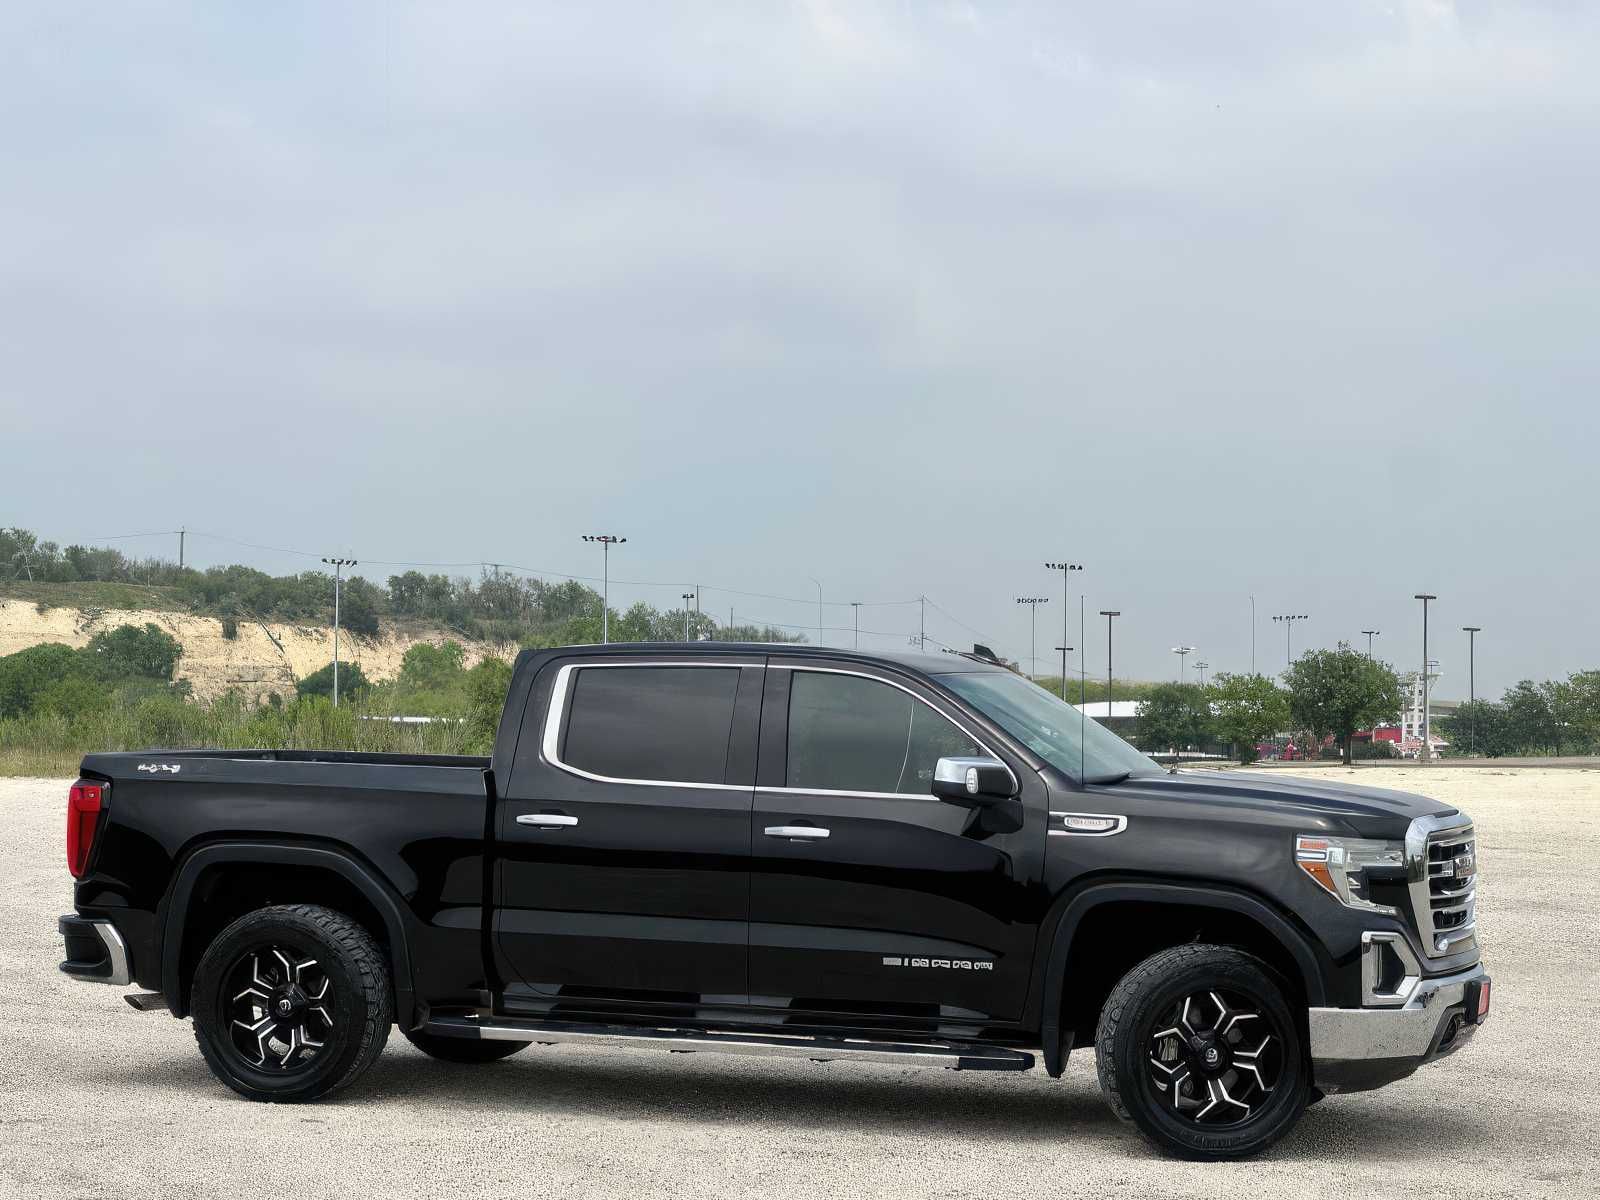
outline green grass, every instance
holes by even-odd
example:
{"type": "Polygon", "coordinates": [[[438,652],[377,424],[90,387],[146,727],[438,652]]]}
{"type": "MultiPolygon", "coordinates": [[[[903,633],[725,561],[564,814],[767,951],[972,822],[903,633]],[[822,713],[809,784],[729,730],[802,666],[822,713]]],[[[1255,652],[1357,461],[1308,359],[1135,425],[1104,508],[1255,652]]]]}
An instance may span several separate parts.
{"type": "Polygon", "coordinates": [[[24,579],[0,581],[0,599],[16,599],[33,602],[48,608],[72,607],[82,609],[123,609],[188,612],[192,607],[182,599],[174,587],[152,587],[130,583],[85,581],[66,583],[31,582],[24,579]]]}
{"type": "Polygon", "coordinates": [[[488,721],[461,720],[409,725],[361,718],[393,715],[383,703],[346,703],[336,709],[323,697],[306,697],[280,707],[252,707],[233,696],[204,705],[168,694],[115,703],[101,710],[66,715],[43,711],[0,721],[0,775],[69,775],[76,772],[80,758],[87,753],[153,749],[311,749],[393,753],[448,754],[486,754],[493,734],[488,721]]]}

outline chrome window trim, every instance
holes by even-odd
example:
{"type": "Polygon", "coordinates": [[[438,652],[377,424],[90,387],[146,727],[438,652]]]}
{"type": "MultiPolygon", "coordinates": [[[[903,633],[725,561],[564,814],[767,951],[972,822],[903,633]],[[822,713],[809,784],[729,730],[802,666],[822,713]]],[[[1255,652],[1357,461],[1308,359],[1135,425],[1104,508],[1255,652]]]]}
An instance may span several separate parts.
{"type": "MultiPolygon", "coordinates": [[[[768,663],[767,669],[842,675],[862,678],[900,690],[947,721],[973,742],[983,754],[1004,766],[1011,779],[1014,794],[1021,794],[1020,781],[1007,763],[959,720],[910,688],[891,679],[867,672],[834,667],[768,663]]],[[[894,793],[841,789],[802,788],[785,786],[763,786],[756,789],[763,793],[861,797],[879,799],[913,799],[943,803],[930,792],[923,793],[894,793]]]]}
{"type": "Polygon", "coordinates": [[[585,662],[569,663],[560,667],[553,687],[542,736],[541,753],[546,762],[567,774],[597,782],[641,786],[741,792],[748,793],[753,789],[746,785],[607,776],[582,769],[562,761],[559,752],[560,729],[573,685],[573,676],[576,671],[591,669],[621,669],[643,667],[672,667],[740,669],[748,667],[765,668],[765,663],[736,659],[647,659],[627,662],[585,662]]]}
{"type": "Polygon", "coordinates": [[[1099,820],[1111,819],[1116,822],[1113,828],[1107,830],[1093,831],[1074,830],[1063,828],[1048,828],[1048,836],[1099,837],[1113,836],[1124,831],[1128,825],[1128,816],[1119,814],[1101,813],[1067,812],[1051,810],[1049,814],[1052,822],[1070,817],[1082,817],[1099,820]]]}

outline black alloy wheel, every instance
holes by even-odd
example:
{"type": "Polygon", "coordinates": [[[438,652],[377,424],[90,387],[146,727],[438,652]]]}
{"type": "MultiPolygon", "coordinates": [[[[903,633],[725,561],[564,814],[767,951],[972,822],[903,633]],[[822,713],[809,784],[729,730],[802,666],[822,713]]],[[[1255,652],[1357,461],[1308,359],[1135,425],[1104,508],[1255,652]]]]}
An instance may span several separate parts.
{"type": "Polygon", "coordinates": [[[1104,1094],[1113,1111],[1168,1154],[1200,1160],[1238,1159],[1261,1152],[1287,1133],[1299,1119],[1310,1098],[1309,1064],[1305,1060],[1301,1032],[1290,1007],[1288,987],[1265,962],[1237,948],[1189,943],[1161,951],[1133,967],[1114,988],[1101,1010],[1096,1039],[1097,1069],[1104,1094]]]}
{"type": "Polygon", "coordinates": [[[249,1099],[283,1102],[312,1101],[354,1080],[376,1060],[386,1041],[394,1015],[388,963],[369,932],[349,916],[318,905],[283,905],[256,910],[237,919],[211,941],[195,970],[190,1002],[197,1041],[211,1071],[224,1083],[249,1099]]]}
{"type": "Polygon", "coordinates": [[[1169,1100],[1174,1113],[1201,1126],[1228,1126],[1243,1123],[1270,1097],[1282,1074],[1284,1038],[1258,1003],[1244,996],[1209,989],[1186,996],[1169,1008],[1150,1040],[1150,1079],[1159,1094],[1169,1100]]]}

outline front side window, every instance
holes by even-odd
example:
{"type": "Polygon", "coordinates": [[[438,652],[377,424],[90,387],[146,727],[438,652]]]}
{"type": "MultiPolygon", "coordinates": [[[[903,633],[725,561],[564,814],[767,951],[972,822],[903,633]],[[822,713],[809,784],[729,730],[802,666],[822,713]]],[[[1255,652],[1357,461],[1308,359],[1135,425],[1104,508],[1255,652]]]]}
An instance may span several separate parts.
{"type": "Polygon", "coordinates": [[[568,702],[569,714],[561,757],[564,764],[594,774],[614,778],[665,782],[722,784],[725,779],[731,726],[739,673],[738,667],[588,667],[575,671],[568,702]]]}
{"type": "Polygon", "coordinates": [[[795,670],[791,684],[788,729],[786,786],[797,789],[929,795],[934,765],[939,757],[976,755],[981,752],[971,739],[938,713],[908,693],[884,683],[856,676],[795,670]]]}

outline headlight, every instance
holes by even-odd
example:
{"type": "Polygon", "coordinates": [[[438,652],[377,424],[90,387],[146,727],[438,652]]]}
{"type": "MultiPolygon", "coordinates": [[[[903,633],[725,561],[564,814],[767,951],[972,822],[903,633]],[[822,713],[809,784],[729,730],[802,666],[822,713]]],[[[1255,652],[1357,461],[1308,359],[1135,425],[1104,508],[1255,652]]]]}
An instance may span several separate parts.
{"type": "Polygon", "coordinates": [[[1405,847],[1403,842],[1308,835],[1296,837],[1295,852],[1296,865],[1321,887],[1348,907],[1398,916],[1398,908],[1370,900],[1372,876],[1405,871],[1405,847]]]}

